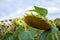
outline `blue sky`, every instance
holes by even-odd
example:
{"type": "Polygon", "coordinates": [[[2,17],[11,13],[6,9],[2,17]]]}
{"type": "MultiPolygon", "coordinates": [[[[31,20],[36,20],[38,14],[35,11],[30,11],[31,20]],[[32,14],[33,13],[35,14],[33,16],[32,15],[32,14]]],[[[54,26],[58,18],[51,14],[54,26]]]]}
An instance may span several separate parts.
{"type": "Polygon", "coordinates": [[[37,6],[45,8],[48,10],[48,16],[47,14],[48,19],[54,19],[59,17],[60,19],[60,0],[0,0],[0,19],[6,19],[18,17],[22,17],[26,10],[33,9],[33,6],[37,6]]]}

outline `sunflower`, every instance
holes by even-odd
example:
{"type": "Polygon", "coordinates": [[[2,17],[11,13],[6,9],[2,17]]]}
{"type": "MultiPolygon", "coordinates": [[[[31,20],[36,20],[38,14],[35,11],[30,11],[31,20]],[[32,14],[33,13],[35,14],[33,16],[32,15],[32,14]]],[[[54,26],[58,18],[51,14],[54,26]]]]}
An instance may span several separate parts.
{"type": "Polygon", "coordinates": [[[29,14],[25,16],[24,15],[24,20],[29,26],[42,30],[46,30],[50,29],[53,25],[51,21],[40,15],[29,14]]]}

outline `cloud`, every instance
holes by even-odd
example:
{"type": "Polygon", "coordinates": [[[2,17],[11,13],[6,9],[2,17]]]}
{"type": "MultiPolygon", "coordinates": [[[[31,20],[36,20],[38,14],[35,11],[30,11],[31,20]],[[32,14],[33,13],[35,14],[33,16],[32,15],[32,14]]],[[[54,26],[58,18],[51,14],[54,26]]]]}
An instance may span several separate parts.
{"type": "Polygon", "coordinates": [[[17,17],[14,15],[21,14],[23,10],[18,10],[12,13],[10,13],[10,15],[5,16],[0,19],[2,20],[3,19],[7,19],[17,17]]]}
{"type": "Polygon", "coordinates": [[[20,15],[20,17],[24,14],[26,10],[33,9],[33,5],[34,7],[35,5],[41,7],[43,7],[47,9],[49,14],[48,13],[48,18],[52,19],[50,18],[53,17],[54,15],[54,18],[59,17],[60,17],[59,14],[60,16],[59,12],[60,14],[60,0],[33,0],[35,1],[31,0],[4,0],[6,1],[3,0],[1,1],[0,2],[0,14],[1,12],[0,16],[1,14],[1,19],[10,18],[19,17],[20,15]],[[3,18],[2,16],[3,14],[3,18]],[[57,15],[57,16],[56,17],[56,15],[57,15]],[[51,16],[52,17],[50,17],[50,16],[51,16]]]}
{"type": "Polygon", "coordinates": [[[47,15],[47,18],[51,20],[53,20],[57,18],[60,18],[60,15],[55,15],[57,16],[53,15],[47,15]]]}
{"type": "Polygon", "coordinates": [[[60,18],[60,8],[54,7],[48,7],[46,8],[48,11],[48,16],[47,14],[48,19],[55,20],[53,19],[60,18]]]}
{"type": "Polygon", "coordinates": [[[9,13],[11,15],[4,16],[0,18],[0,20],[13,18],[20,17],[20,18],[24,16],[27,11],[34,8],[33,6],[30,6],[25,9],[20,9],[13,12],[9,13]]]}
{"type": "Polygon", "coordinates": [[[58,13],[60,12],[60,8],[54,7],[48,7],[46,8],[51,15],[53,12],[53,14],[58,13]]]}

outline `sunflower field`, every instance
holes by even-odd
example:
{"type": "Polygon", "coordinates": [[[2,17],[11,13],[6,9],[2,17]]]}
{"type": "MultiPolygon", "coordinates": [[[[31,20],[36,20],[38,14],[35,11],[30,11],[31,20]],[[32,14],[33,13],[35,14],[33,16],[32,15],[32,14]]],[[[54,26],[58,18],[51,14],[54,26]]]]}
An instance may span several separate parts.
{"type": "Polygon", "coordinates": [[[16,18],[5,20],[0,20],[0,40],[60,40],[60,18],[57,18],[53,20],[49,20],[46,16],[48,15],[48,10],[44,8],[39,8],[41,7],[34,6],[34,9],[28,10],[29,13],[26,13],[23,18],[16,18]]]}

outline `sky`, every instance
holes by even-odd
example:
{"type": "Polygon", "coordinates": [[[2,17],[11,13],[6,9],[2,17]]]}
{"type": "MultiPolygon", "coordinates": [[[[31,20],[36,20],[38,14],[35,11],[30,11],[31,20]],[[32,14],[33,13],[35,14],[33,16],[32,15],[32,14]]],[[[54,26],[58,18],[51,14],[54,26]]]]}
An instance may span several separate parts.
{"type": "Polygon", "coordinates": [[[43,7],[41,8],[45,8],[49,11],[48,12],[47,18],[53,20],[56,18],[60,18],[60,0],[0,0],[0,19],[7,19],[19,17],[23,17],[23,16],[27,10],[32,9],[33,9],[34,6],[43,7]]]}

